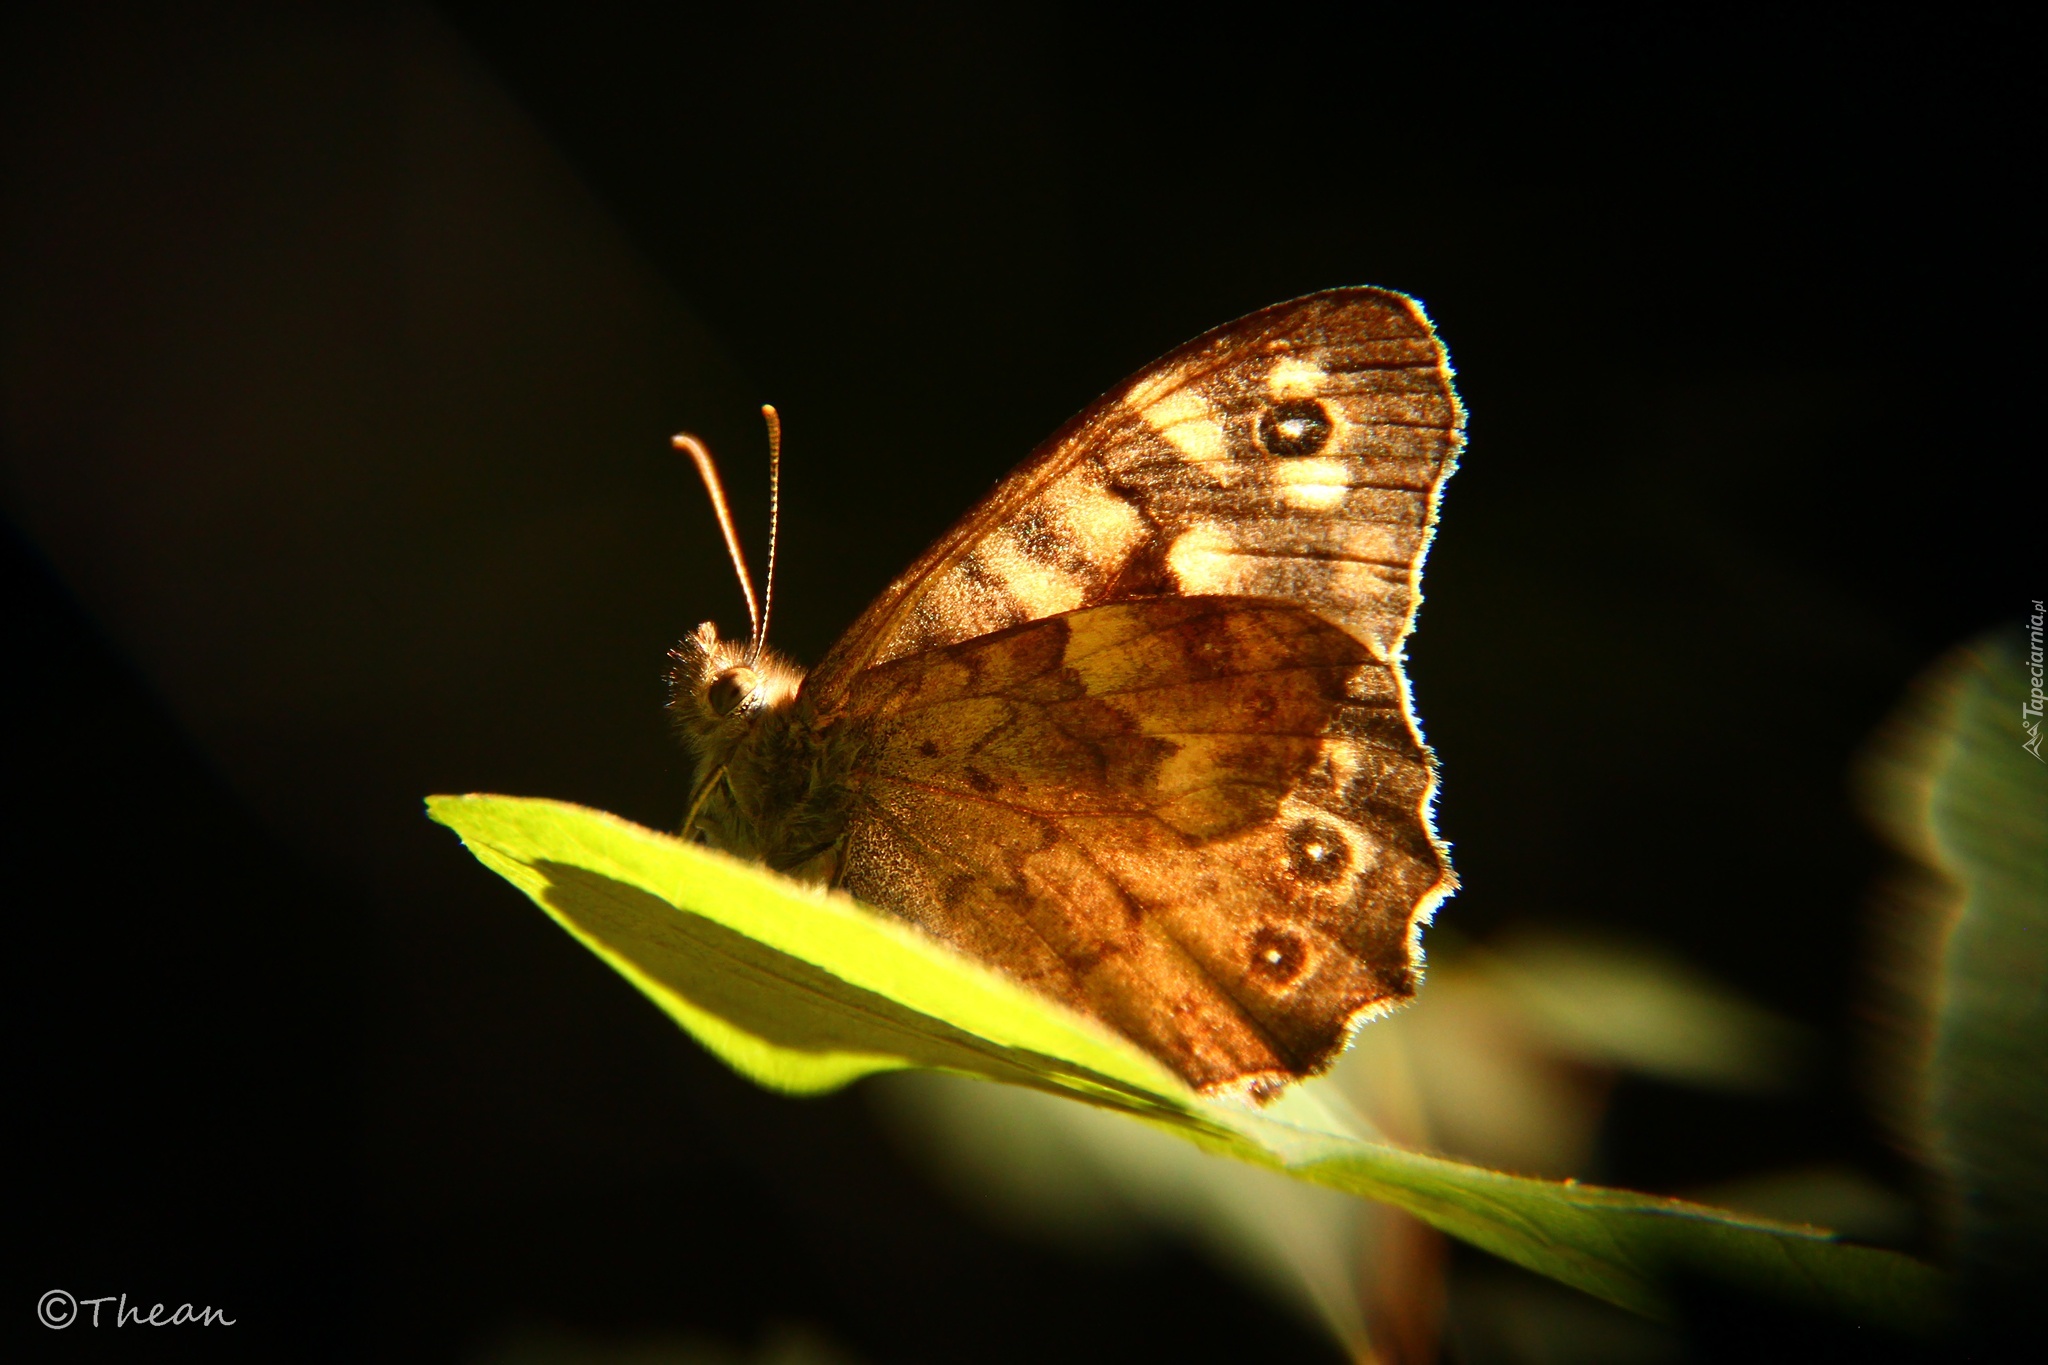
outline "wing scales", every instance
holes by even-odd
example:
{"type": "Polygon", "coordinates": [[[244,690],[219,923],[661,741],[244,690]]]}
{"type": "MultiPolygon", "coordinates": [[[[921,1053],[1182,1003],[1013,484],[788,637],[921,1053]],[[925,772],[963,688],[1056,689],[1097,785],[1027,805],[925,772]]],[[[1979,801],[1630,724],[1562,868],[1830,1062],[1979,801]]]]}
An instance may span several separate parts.
{"type": "Polygon", "coordinates": [[[1351,288],[1271,307],[1191,343],[1098,400],[1032,456],[877,599],[814,672],[806,690],[821,713],[834,713],[859,670],[1036,619],[1134,597],[1223,593],[1283,597],[1314,609],[1390,660],[1410,627],[1438,489],[1454,465],[1464,425],[1445,356],[1418,304],[1391,291],[1351,288]],[[1308,425],[1290,435],[1289,416],[1308,425]]]}
{"type": "Polygon", "coordinates": [[[1357,1020],[1413,993],[1417,928],[1454,882],[1430,821],[1434,765],[1413,721],[1400,664],[1442,483],[1455,465],[1464,423],[1443,351],[1417,304],[1388,290],[1336,290],[1267,309],[1192,342],[1100,399],[1049,441],[882,594],[805,682],[800,702],[819,732],[836,732],[860,752],[838,868],[850,890],[1120,1029],[1202,1087],[1258,1089],[1327,1066],[1357,1020]]]}
{"type": "Polygon", "coordinates": [[[1118,1028],[1204,1086],[1250,1086],[1319,1069],[1341,1048],[1355,1019],[1411,993],[1410,914],[1447,875],[1426,829],[1427,761],[1418,745],[1384,744],[1395,681],[1358,641],[1297,607],[1269,600],[1193,598],[1114,604],[1035,622],[868,670],[855,681],[852,710],[868,718],[844,863],[847,888],[1118,1028]],[[1391,836],[1373,827],[1392,818],[1409,829],[1391,836]]]}

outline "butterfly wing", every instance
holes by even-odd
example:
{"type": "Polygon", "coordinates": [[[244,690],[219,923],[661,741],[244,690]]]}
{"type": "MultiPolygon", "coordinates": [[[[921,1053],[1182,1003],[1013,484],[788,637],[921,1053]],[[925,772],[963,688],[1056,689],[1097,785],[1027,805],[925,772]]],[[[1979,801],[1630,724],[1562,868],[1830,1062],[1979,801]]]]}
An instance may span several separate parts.
{"type": "Polygon", "coordinates": [[[1324,293],[1266,310],[1191,343],[1100,400],[1047,444],[880,597],[804,685],[805,707],[860,746],[840,868],[848,889],[1120,1029],[1200,1087],[1254,1090],[1328,1066],[1359,1019],[1414,992],[1414,928],[1452,884],[1429,818],[1434,766],[1412,720],[1400,664],[1440,485],[1456,460],[1462,421],[1443,352],[1417,305],[1399,294],[1363,289],[1324,293]]]}
{"type": "Polygon", "coordinates": [[[1263,310],[1192,341],[1105,395],[1048,441],[883,592],[810,675],[805,693],[829,715],[853,677],[863,668],[1082,607],[1151,596],[1197,594],[1274,596],[1310,607],[1390,661],[1411,627],[1438,491],[1461,446],[1463,420],[1446,355],[1417,303],[1393,291],[1358,288],[1324,292],[1263,310]]]}
{"type": "Polygon", "coordinates": [[[1256,1084],[1319,1071],[1341,1050],[1356,1019],[1414,991],[1410,919],[1446,871],[1421,815],[1432,777],[1404,719],[1399,677],[1346,633],[1310,612],[1270,599],[1190,597],[1112,604],[1040,620],[863,671],[849,697],[866,733],[853,776],[859,796],[845,845],[845,884],[958,947],[1113,1025],[1202,1087],[1256,1084]]]}

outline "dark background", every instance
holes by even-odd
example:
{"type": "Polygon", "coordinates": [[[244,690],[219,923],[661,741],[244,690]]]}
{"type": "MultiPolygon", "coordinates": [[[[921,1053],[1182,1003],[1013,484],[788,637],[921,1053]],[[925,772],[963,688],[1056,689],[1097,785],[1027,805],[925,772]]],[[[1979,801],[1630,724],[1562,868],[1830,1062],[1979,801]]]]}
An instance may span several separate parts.
{"type": "MultiPolygon", "coordinates": [[[[659,826],[679,819],[686,775],[660,715],[663,650],[702,617],[744,624],[704,501],[665,438],[693,428],[722,452],[744,534],[758,554],[765,508],[756,404],[778,403],[788,433],[777,643],[813,660],[886,580],[1067,414],[1171,345],[1252,308],[1332,284],[1383,283],[1424,299],[1457,361],[1472,440],[1433,552],[1411,674],[1445,776],[1440,818],[1467,886],[1441,917],[1473,937],[1523,922],[1596,925],[1665,945],[1823,1035],[1828,1058],[1799,1096],[1744,1103],[1625,1083],[1595,1178],[1662,1191],[1805,1161],[1848,1161],[1911,1193],[1858,1088],[1865,895],[1881,860],[1845,794],[1850,757],[1916,670],[2039,595],[2039,465],[2021,461],[2040,257],[2020,205],[2038,196],[2036,35],[1993,13],[1845,8],[1600,17],[1519,7],[1321,13],[1288,5],[1121,20],[1038,6],[709,17],[702,9],[472,4],[442,8],[51,7],[8,21],[4,363],[13,1164],[8,1305],[17,1358],[457,1359],[551,1333],[586,1350],[678,1333],[749,1349],[795,1323],[859,1359],[1334,1359],[1321,1338],[1184,1251],[1098,1266],[1006,1238],[950,1206],[851,1094],[799,1104],[735,1080],[420,815],[427,792],[493,790],[582,800],[659,826]],[[203,1338],[36,1328],[31,1303],[49,1287],[223,1306],[239,1325],[203,1338]]],[[[1737,1306],[1689,1328],[1700,1357],[1754,1358],[1776,1318],[1737,1306]]]]}

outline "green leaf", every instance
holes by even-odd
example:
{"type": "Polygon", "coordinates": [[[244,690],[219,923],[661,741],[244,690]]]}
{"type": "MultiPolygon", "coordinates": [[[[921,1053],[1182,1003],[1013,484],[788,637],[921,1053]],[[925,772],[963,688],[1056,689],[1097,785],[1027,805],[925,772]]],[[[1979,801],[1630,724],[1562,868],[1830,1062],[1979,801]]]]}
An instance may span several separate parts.
{"type": "Polygon", "coordinates": [[[763,1085],[792,1093],[821,1093],[877,1071],[925,1067],[1047,1090],[1126,1113],[1218,1152],[1409,1211],[1434,1226],[1516,1263],[1647,1315],[1668,1316],[1673,1277],[1699,1273],[1890,1328],[1922,1328],[1938,1320],[1944,1285],[1935,1269],[1896,1253],[1841,1243],[1823,1231],[1625,1191],[1517,1177],[1361,1139],[1291,1095],[1264,1112],[1202,1098],[1129,1042],[870,909],[597,811],[542,800],[477,795],[430,797],[429,813],[736,1070],[763,1085]]]}
{"type": "Polygon", "coordinates": [[[1924,1100],[1934,1156],[1960,1197],[1955,1219],[1964,1259],[1996,1280],[2032,1281],[2048,1253],[2048,767],[2026,746],[2039,723],[2040,653],[2026,651],[2014,631],[2005,631],[1958,651],[1924,678],[1883,737],[1873,777],[1880,817],[1894,837],[1941,877],[1945,890],[1919,909],[1936,922],[1923,968],[1932,978],[1923,991],[1933,1011],[1924,1100]]]}

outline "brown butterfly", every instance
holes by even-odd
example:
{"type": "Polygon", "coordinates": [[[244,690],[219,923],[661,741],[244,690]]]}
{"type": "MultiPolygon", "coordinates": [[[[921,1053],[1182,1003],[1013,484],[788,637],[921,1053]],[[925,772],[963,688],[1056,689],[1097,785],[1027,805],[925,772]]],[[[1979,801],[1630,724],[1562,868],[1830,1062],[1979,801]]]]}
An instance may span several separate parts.
{"type": "Polygon", "coordinates": [[[1106,394],[1036,451],[876,600],[809,675],[771,653],[708,451],[683,435],[713,496],[755,625],[748,642],[721,640],[708,622],[673,651],[671,708],[698,767],[684,834],[799,877],[833,884],[1118,1030],[1203,1090],[1261,1097],[1332,1064],[1358,1023],[1411,998],[1419,978],[1419,929],[1455,882],[1430,816],[1436,769],[1415,721],[1401,664],[1440,491],[1462,445],[1463,416],[1445,353],[1418,303],[1392,291],[1358,287],[1319,293],[1255,313],[1187,344],[1106,394]]]}

